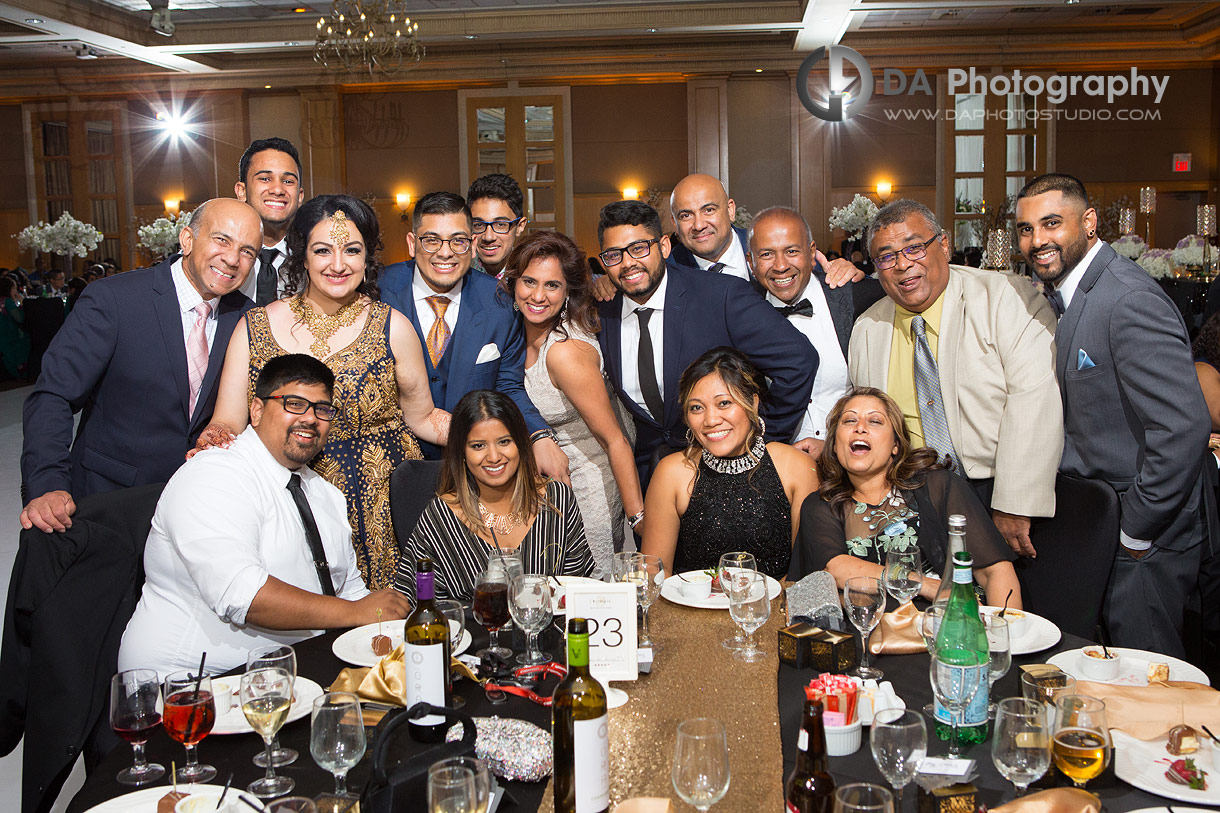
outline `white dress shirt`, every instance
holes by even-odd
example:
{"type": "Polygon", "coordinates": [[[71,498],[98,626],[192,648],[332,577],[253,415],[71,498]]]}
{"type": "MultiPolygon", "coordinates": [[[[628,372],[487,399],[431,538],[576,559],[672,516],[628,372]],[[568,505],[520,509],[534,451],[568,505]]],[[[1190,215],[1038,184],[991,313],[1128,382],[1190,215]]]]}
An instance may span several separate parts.
{"type": "MultiPolygon", "coordinates": [[[[638,367],[638,347],[641,335],[639,317],[635,312],[637,308],[646,308],[653,311],[648,327],[652,343],[654,366],[658,380],[658,388],[663,402],[665,397],[663,341],[664,331],[664,309],[668,275],[664,275],[660,284],[642,306],[626,295],[622,296],[621,329],[622,390],[647,414],[652,415],[643,398],[638,367]]],[[[664,415],[653,417],[658,424],[663,424],[664,415]]]]}
{"type": "Polygon", "coordinates": [[[707,270],[715,263],[723,263],[726,265],[719,273],[739,278],[749,283],[753,282],[741,242],[736,232],[734,230],[731,239],[723,254],[718,260],[710,261],[692,253],[700,269],[707,270]]]}
{"type": "Polygon", "coordinates": [[[1069,306],[1080,281],[1100,249],[1102,242],[1099,238],[1081,260],[1066,276],[1057,288],[1062,296],[1065,310],[1069,306]]]}
{"type": "MultiPolygon", "coordinates": [[[[412,292],[415,304],[417,317],[423,336],[427,337],[436,320],[435,313],[427,299],[433,296],[444,296],[451,301],[445,311],[444,320],[451,333],[456,327],[461,297],[461,293],[464,283],[464,277],[447,293],[439,294],[427,285],[416,267],[413,277],[412,292]]],[[[425,355],[427,350],[425,346],[425,355]]]]}
{"type": "MultiPolygon", "coordinates": [[[[228,449],[208,449],[185,463],[171,478],[158,502],[144,554],[146,579],[140,600],[124,634],[119,654],[119,669],[151,668],[162,677],[172,671],[197,668],[202,652],[207,651],[207,672],[214,674],[245,665],[248,649],[275,643],[291,644],[321,633],[313,630],[274,631],[245,624],[247,611],[269,576],[308,592],[322,593],[299,511],[287,487],[292,471],[280,465],[268,451],[253,427],[247,427],[228,449]]],[[[297,471],[317,524],[337,597],[352,600],[369,594],[357,567],[343,494],[306,466],[297,471]]]]}
{"type": "MultiPolygon", "coordinates": [[[[812,316],[793,314],[786,317],[812,344],[818,355],[818,368],[810,396],[810,401],[794,440],[810,438],[826,440],[826,419],[834,405],[850,388],[848,368],[821,283],[811,277],[805,289],[793,301],[793,305],[807,298],[813,309],[812,316]]],[[[768,303],[776,307],[787,305],[769,292],[766,296],[768,303]]]]}
{"type": "MultiPolygon", "coordinates": [[[[184,346],[189,346],[189,336],[197,318],[194,308],[204,299],[186,277],[182,265],[182,258],[180,257],[171,264],[171,275],[180,308],[180,315],[183,331],[184,346]]],[[[220,298],[214,298],[205,325],[205,331],[208,348],[212,348],[218,324],[216,308],[220,298]]]]}
{"type": "MultiPolygon", "coordinates": [[[[266,246],[262,248],[273,248],[277,250],[277,255],[271,263],[277,275],[277,297],[283,295],[286,285],[286,260],[288,255],[287,240],[286,236],[272,246],[266,246]]],[[[252,301],[256,301],[257,281],[260,263],[256,256],[252,269],[245,281],[239,290],[252,301]]]]}

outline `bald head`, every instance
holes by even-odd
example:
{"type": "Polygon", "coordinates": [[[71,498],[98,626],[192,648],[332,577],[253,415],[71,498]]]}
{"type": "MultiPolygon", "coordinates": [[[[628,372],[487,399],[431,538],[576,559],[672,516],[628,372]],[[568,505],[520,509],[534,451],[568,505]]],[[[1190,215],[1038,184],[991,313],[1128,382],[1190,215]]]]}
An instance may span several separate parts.
{"type": "Polygon", "coordinates": [[[236,291],[244,282],[262,245],[262,222],[257,212],[248,204],[234,199],[218,198],[206,202],[196,209],[187,228],[183,229],[179,238],[183,254],[182,266],[187,279],[206,301],[236,291]]]}
{"type": "Polygon", "coordinates": [[[710,262],[718,261],[726,250],[733,236],[732,223],[736,215],[735,202],[729,198],[720,180],[705,174],[693,174],[685,177],[676,185],[671,196],[671,211],[681,243],[695,255],[710,262]]]}

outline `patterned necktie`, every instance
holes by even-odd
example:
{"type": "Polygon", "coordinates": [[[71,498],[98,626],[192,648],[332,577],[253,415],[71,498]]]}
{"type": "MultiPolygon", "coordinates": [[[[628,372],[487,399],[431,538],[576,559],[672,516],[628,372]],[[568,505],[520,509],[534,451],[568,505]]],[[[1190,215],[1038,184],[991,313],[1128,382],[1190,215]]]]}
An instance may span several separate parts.
{"type": "Polygon", "coordinates": [[[912,331],[915,339],[914,362],[914,373],[916,392],[925,444],[956,462],[957,456],[949,432],[937,364],[926,338],[925,320],[917,314],[912,321],[912,331]]]}
{"type": "Polygon", "coordinates": [[[782,316],[786,317],[794,314],[809,317],[813,317],[813,310],[811,302],[807,299],[802,299],[794,305],[777,306],[777,309],[782,316]]]}
{"type": "Polygon", "coordinates": [[[640,338],[637,348],[637,368],[641,391],[644,402],[655,421],[659,424],[664,424],[664,404],[658,384],[655,368],[653,345],[648,325],[652,312],[650,308],[639,307],[634,312],[639,320],[640,338]]]}
{"type": "Polygon", "coordinates": [[[188,335],[186,345],[188,368],[188,378],[190,394],[189,401],[189,413],[193,416],[203,380],[207,372],[209,357],[206,329],[206,325],[211,309],[211,303],[205,300],[194,307],[193,311],[197,316],[188,335]]]}
{"type": "Polygon", "coordinates": [[[287,487],[301,516],[307,541],[323,594],[334,597],[335,593],[329,567],[314,516],[302,487],[300,474],[292,473],[287,487]]]}
{"type": "Polygon", "coordinates": [[[717,262],[708,267],[708,271],[711,273],[720,273],[726,268],[726,264],[722,262],[717,262]]]}
{"type": "Polygon", "coordinates": [[[1055,313],[1057,319],[1061,317],[1065,311],[1065,303],[1062,294],[1058,288],[1052,288],[1044,293],[1046,297],[1055,313]]]}
{"type": "Polygon", "coordinates": [[[278,275],[273,264],[279,253],[276,248],[263,248],[258,253],[259,266],[258,275],[256,281],[256,290],[255,305],[264,306],[277,299],[278,293],[278,275]]]}
{"type": "Polygon", "coordinates": [[[427,345],[429,357],[434,368],[438,365],[451,337],[451,331],[443,318],[451,301],[446,297],[438,295],[425,298],[435,315],[435,320],[427,335],[427,345]]]}

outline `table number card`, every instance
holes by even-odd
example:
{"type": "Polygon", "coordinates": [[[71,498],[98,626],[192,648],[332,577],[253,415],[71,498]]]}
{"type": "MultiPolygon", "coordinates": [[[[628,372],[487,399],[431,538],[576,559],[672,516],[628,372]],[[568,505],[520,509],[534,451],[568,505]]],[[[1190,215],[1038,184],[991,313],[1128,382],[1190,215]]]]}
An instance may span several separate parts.
{"type": "Polygon", "coordinates": [[[637,594],[635,585],[628,583],[603,583],[584,582],[567,586],[565,607],[568,618],[578,617],[588,619],[590,638],[589,658],[591,674],[600,681],[637,679],[639,671],[637,655],[637,594]]]}

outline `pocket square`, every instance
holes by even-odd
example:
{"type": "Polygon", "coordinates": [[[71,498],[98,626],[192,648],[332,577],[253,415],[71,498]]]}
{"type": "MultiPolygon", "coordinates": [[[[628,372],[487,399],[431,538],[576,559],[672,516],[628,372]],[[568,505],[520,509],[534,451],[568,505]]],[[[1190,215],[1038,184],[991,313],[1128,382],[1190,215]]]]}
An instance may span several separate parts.
{"type": "Polygon", "coordinates": [[[1082,348],[1078,350],[1078,355],[1077,370],[1083,370],[1095,367],[1095,363],[1090,358],[1085,350],[1082,348]]]}
{"type": "Polygon", "coordinates": [[[482,347],[476,359],[475,364],[480,364],[498,359],[501,355],[496,343],[488,343],[482,347]]]}

